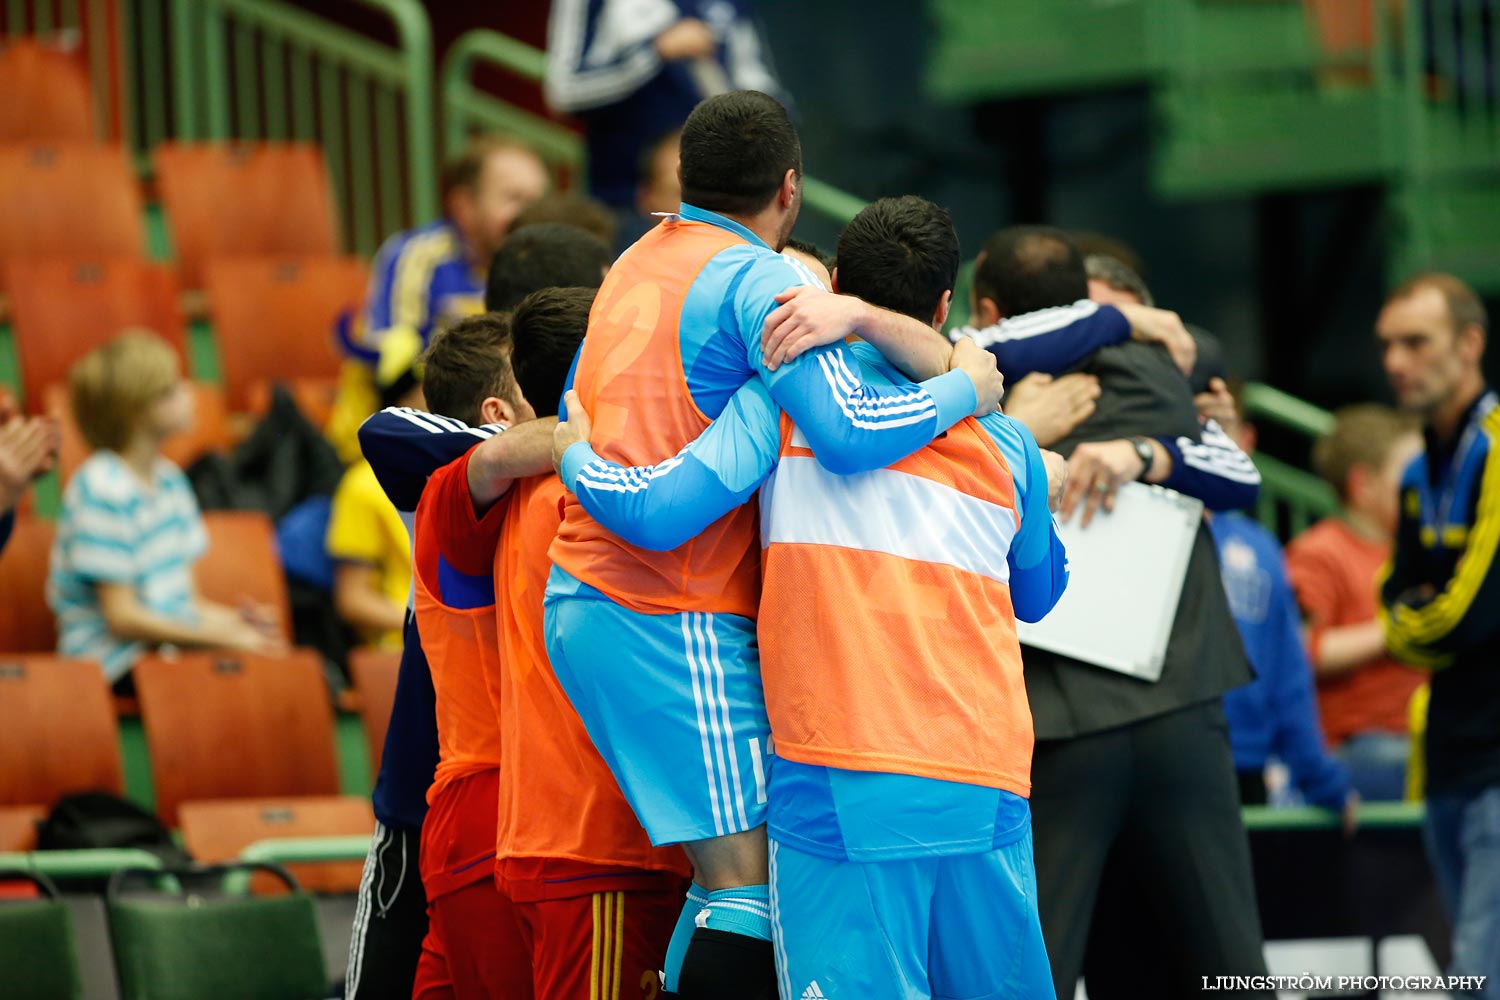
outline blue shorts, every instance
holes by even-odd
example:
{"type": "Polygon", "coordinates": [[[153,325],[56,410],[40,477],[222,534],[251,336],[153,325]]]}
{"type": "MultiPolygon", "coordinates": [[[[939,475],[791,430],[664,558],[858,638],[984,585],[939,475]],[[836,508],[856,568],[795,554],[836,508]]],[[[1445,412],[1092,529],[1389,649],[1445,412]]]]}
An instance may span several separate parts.
{"type": "Polygon", "coordinates": [[[772,927],[781,997],[835,1000],[1052,1000],[1055,991],[1038,915],[1032,842],[1029,830],[1020,841],[991,852],[879,862],[838,861],[803,853],[772,840],[770,846],[772,927]]]}
{"type": "Polygon", "coordinates": [[[715,613],[641,614],[599,597],[548,597],[545,616],[546,645],[555,674],[644,829],[655,845],[697,841],[751,830],[766,823],[765,759],[769,735],[753,620],[715,613]]]}

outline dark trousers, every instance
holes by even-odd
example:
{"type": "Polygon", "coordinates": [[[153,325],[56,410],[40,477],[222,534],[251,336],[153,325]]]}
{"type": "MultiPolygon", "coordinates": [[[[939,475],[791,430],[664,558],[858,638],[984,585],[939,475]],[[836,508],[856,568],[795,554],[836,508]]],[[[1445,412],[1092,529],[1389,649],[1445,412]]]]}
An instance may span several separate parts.
{"type": "Polygon", "coordinates": [[[363,873],[356,909],[344,996],[350,1000],[410,1000],[423,943],[428,927],[427,902],[419,871],[420,830],[396,829],[378,823],[363,873]]]}
{"type": "Polygon", "coordinates": [[[1247,836],[1240,818],[1240,796],[1221,705],[1216,701],[1078,739],[1037,742],[1033,765],[1032,807],[1040,913],[1058,998],[1071,998],[1081,974],[1092,1000],[1139,997],[1196,997],[1202,994],[1202,977],[1265,975],[1266,969],[1247,836]]]}

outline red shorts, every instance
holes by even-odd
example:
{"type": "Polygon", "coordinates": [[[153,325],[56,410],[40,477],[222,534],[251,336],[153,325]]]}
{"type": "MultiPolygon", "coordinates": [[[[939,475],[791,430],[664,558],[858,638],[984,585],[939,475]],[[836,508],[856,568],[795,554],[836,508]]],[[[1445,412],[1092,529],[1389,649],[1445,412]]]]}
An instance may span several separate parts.
{"type": "MultiPolygon", "coordinates": [[[[533,977],[532,986],[536,1000],[655,1000],[660,989],[660,974],[668,945],[684,904],[683,881],[667,873],[621,872],[615,877],[584,877],[575,882],[577,894],[564,895],[563,884],[538,878],[512,879],[497,875],[502,893],[518,900],[513,905],[533,977]],[[584,887],[599,889],[589,893],[584,887]]],[[[560,866],[553,864],[550,873],[556,875],[560,866]]]]}
{"type": "Polygon", "coordinates": [[[516,907],[501,893],[492,879],[483,879],[429,901],[428,907],[429,925],[415,975],[412,995],[414,1000],[533,1000],[529,953],[516,907]]]}

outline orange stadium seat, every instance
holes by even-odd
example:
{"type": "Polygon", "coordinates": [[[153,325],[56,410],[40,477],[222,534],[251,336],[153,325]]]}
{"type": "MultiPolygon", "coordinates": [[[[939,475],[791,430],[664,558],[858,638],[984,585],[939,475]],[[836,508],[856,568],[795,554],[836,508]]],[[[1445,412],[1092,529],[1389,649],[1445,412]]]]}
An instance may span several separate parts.
{"type": "Polygon", "coordinates": [[[212,258],[267,255],[330,255],[340,253],[329,175],[320,149],[316,145],[295,143],[196,144],[165,143],[157,148],[154,157],[158,187],[166,210],[183,279],[188,288],[203,288],[205,264],[212,258]]]}
{"type": "Polygon", "coordinates": [[[48,811],[45,807],[33,805],[0,807],[0,852],[27,852],[35,849],[37,838],[37,823],[44,819],[48,811]]]}
{"type": "Polygon", "coordinates": [[[18,515],[12,536],[0,555],[0,656],[12,653],[54,653],[57,642],[55,619],[46,601],[45,589],[54,534],[52,523],[32,515],[18,515]]]}
{"type": "Polygon", "coordinates": [[[291,639],[291,611],[288,587],[279,560],[274,526],[266,514],[249,511],[206,511],[203,516],[208,537],[208,550],[196,567],[197,585],[203,597],[235,608],[248,599],[270,607],[276,615],[284,638],[291,639]]]}
{"type": "MultiPolygon", "coordinates": [[[[231,862],[248,846],[260,840],[302,837],[373,835],[375,820],[368,797],[325,796],[215,800],[184,802],[178,810],[184,845],[194,859],[204,863],[231,862]]],[[[314,892],[352,893],[358,890],[364,862],[355,861],[287,865],[303,889],[314,892]]],[[[253,889],[264,891],[254,881],[253,889]]]]}
{"type": "Polygon", "coordinates": [[[83,62],[72,53],[24,39],[13,42],[0,51],[0,93],[5,97],[0,103],[0,142],[35,141],[66,141],[93,142],[96,136],[89,78],[83,62]]]}
{"type": "Polygon", "coordinates": [[[0,258],[95,257],[143,257],[145,246],[142,199],[124,150],[118,146],[71,144],[45,145],[0,145],[0,258]]]}
{"type": "Polygon", "coordinates": [[[343,314],[358,311],[365,297],[368,272],[363,260],[348,257],[246,258],[210,262],[206,270],[210,312],[217,333],[228,400],[233,412],[249,410],[254,385],[279,379],[335,381],[342,361],[335,343],[335,326],[343,314]]]}
{"type": "Polygon", "coordinates": [[[176,825],[182,803],[199,800],[336,795],[340,787],[334,745],[333,715],[318,653],[300,649],[279,658],[211,652],[183,653],[169,659],[160,655],[147,656],[133,670],[151,764],[158,813],[165,823],[176,825]]]}
{"type": "Polygon", "coordinates": [[[108,687],[97,663],[42,655],[0,655],[0,772],[0,805],[51,805],[64,794],[86,791],[122,792],[123,780],[118,728],[108,687]]]}
{"type": "MultiPolygon", "coordinates": [[[[194,395],[195,418],[193,430],[170,438],[163,445],[163,455],[184,469],[206,453],[229,448],[234,442],[223,391],[216,386],[195,382],[190,384],[194,395]]],[[[62,440],[58,465],[59,474],[64,486],[90,451],[72,415],[67,386],[55,383],[48,386],[43,395],[43,411],[59,421],[62,431],[62,440]]]]}
{"type": "Polygon", "coordinates": [[[71,366],[90,350],[109,341],[128,328],[145,328],[160,335],[179,353],[187,370],[186,326],[178,304],[178,286],[171,269],[128,258],[98,260],[11,260],[4,263],[4,287],[9,288],[13,329],[27,408],[36,413],[42,410],[44,389],[53,382],[65,382],[71,366]]]}
{"type": "Polygon", "coordinates": [[[395,700],[401,655],[399,651],[368,648],[358,648],[350,652],[349,665],[355,689],[359,696],[359,709],[366,736],[372,775],[379,770],[386,734],[395,700]]]}

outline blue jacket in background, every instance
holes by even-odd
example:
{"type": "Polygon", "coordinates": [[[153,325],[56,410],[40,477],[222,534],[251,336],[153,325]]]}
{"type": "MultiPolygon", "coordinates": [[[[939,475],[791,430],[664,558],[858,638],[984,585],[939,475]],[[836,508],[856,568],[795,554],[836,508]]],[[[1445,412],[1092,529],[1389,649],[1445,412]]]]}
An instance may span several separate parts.
{"type": "Polygon", "coordinates": [[[1326,753],[1314,689],[1314,675],[1300,636],[1298,611],[1279,543],[1265,528],[1242,514],[1216,515],[1209,525],[1219,553],[1224,586],[1248,656],[1257,676],[1251,684],[1230,691],[1223,697],[1235,766],[1241,772],[1260,772],[1273,754],[1288,766],[1293,784],[1309,803],[1341,810],[1350,788],[1346,771],[1326,753]]]}

